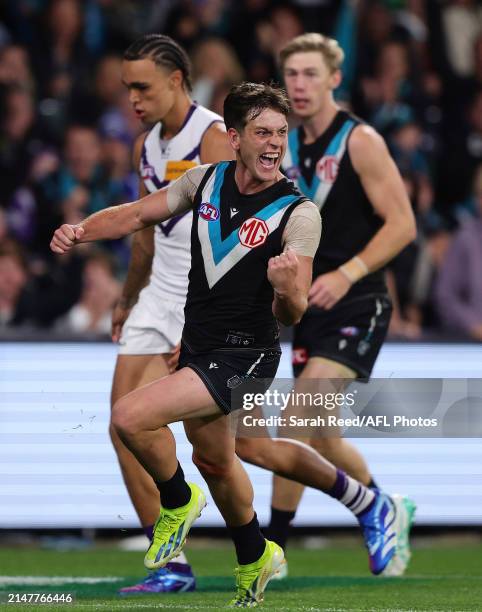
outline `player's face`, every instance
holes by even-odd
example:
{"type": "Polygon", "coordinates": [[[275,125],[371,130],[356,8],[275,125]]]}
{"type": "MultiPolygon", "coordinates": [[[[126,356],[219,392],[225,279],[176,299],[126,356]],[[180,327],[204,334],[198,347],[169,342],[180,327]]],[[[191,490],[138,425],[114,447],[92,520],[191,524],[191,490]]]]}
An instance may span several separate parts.
{"type": "Polygon", "coordinates": [[[132,61],[124,60],[122,64],[122,81],[129,91],[129,99],[134,109],[136,115],[143,123],[152,124],[162,120],[172,108],[175,100],[175,81],[172,77],[173,73],[157,65],[151,59],[141,59],[132,61]]]}
{"type": "Polygon", "coordinates": [[[315,115],[322,110],[324,105],[331,95],[332,90],[339,85],[341,78],[340,71],[330,72],[321,53],[314,51],[295,53],[288,57],[284,65],[283,74],[288,95],[294,112],[301,118],[308,118],[315,115]]]}
{"type": "Polygon", "coordinates": [[[272,109],[264,109],[255,119],[248,121],[243,131],[239,133],[231,128],[229,131],[232,144],[244,165],[255,179],[262,182],[277,180],[280,165],[286,150],[288,127],[285,115],[272,109]]]}

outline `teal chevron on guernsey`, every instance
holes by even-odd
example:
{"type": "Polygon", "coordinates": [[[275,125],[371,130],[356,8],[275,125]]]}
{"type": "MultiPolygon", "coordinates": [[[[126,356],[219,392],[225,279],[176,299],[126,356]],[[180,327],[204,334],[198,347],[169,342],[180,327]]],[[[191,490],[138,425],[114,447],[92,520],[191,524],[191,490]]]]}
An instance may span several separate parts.
{"type": "MultiPolygon", "coordinates": [[[[241,244],[239,236],[239,228],[234,229],[224,240],[221,236],[221,214],[215,219],[206,220],[202,216],[198,216],[198,235],[203,255],[204,265],[207,280],[210,288],[217,282],[245,256],[250,252],[251,248],[241,244]]],[[[279,198],[269,204],[255,214],[256,218],[265,221],[270,234],[277,229],[287,208],[300,198],[296,195],[288,195],[279,198]]],[[[226,169],[230,163],[221,161],[216,167],[215,171],[206,184],[203,190],[201,201],[209,204],[220,210],[220,194],[226,169]]]]}
{"type": "MultiPolygon", "coordinates": [[[[332,183],[323,183],[317,175],[314,175],[310,185],[306,181],[300,173],[297,179],[298,186],[304,194],[317,204],[320,209],[321,209],[332,187],[332,183]]],[[[324,157],[334,157],[339,164],[346,150],[348,136],[355,125],[354,120],[347,120],[333,138],[329,144],[324,154],[324,157]]],[[[299,132],[297,128],[289,132],[288,139],[288,150],[283,163],[283,167],[287,169],[293,166],[299,168],[299,132]]]]}

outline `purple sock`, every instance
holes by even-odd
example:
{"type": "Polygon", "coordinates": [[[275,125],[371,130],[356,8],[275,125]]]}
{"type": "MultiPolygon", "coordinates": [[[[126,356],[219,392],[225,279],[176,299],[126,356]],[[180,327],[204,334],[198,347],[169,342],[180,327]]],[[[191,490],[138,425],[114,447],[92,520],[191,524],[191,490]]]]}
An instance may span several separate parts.
{"type": "Polygon", "coordinates": [[[337,469],[336,479],[335,483],[331,489],[327,491],[329,495],[338,500],[357,516],[370,509],[375,499],[375,495],[374,491],[368,488],[343,472],[342,470],[337,469]]]}
{"type": "Polygon", "coordinates": [[[151,526],[147,526],[143,527],[143,530],[145,534],[149,540],[152,540],[153,534],[153,525],[149,525],[151,526]]]}
{"type": "Polygon", "coordinates": [[[332,488],[325,493],[339,500],[342,496],[347,486],[346,476],[344,472],[337,468],[336,471],[336,479],[334,484],[332,488]]]}

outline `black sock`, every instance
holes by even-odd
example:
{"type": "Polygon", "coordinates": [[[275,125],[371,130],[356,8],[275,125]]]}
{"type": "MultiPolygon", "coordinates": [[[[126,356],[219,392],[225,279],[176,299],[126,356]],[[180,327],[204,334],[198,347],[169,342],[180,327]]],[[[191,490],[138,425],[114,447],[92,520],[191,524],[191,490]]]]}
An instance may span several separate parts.
{"type": "Polygon", "coordinates": [[[368,488],[373,489],[378,489],[380,488],[376,482],[375,480],[374,482],[373,476],[370,475],[370,480],[367,486],[368,488]]]}
{"type": "Polygon", "coordinates": [[[271,506],[271,518],[269,526],[265,531],[267,539],[271,540],[275,542],[284,549],[285,549],[290,530],[290,522],[294,519],[296,511],[287,511],[279,510],[271,506]]]}
{"type": "Polygon", "coordinates": [[[186,505],[189,501],[191,497],[191,490],[185,480],[184,473],[179,463],[177,469],[173,476],[169,480],[162,482],[155,482],[160,494],[162,508],[170,509],[175,509],[186,505]]]}
{"type": "Polygon", "coordinates": [[[260,530],[256,512],[253,518],[248,524],[238,527],[229,527],[230,532],[235,546],[237,559],[240,565],[244,565],[252,563],[258,560],[264,553],[266,545],[265,540],[260,530]]]}

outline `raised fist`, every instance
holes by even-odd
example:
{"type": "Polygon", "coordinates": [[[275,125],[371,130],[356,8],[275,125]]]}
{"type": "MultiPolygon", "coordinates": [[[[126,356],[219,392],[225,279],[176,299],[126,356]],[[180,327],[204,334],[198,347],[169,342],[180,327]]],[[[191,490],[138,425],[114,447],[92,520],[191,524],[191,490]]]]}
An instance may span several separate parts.
{"type": "Polygon", "coordinates": [[[55,231],[50,244],[50,247],[53,252],[62,254],[68,252],[75,244],[79,242],[84,234],[84,229],[79,225],[74,225],[64,224],[55,231]]]}
{"type": "Polygon", "coordinates": [[[268,264],[267,277],[274,289],[278,294],[282,295],[290,291],[295,283],[298,269],[298,259],[295,252],[290,249],[288,249],[280,255],[270,258],[268,264]]]}

